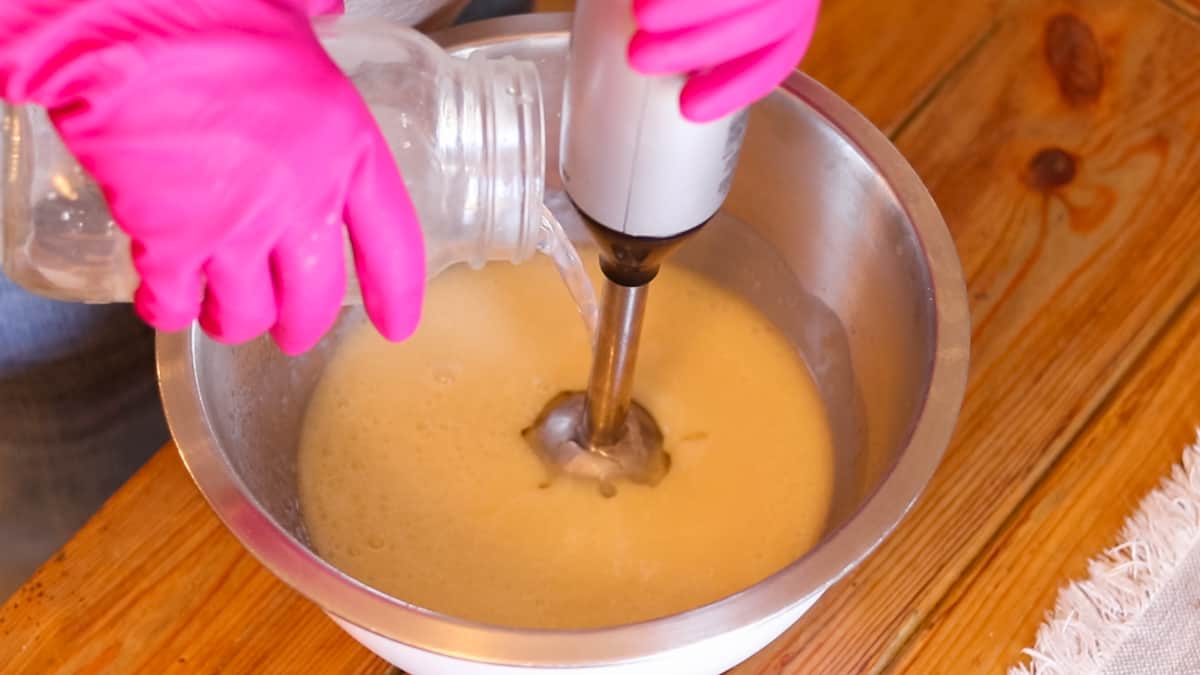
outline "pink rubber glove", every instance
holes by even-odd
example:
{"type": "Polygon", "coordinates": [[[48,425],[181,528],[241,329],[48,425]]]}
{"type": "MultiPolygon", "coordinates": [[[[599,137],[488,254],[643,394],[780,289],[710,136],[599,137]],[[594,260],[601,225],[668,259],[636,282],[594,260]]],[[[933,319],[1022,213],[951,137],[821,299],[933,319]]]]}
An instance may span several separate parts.
{"type": "Polygon", "coordinates": [[[685,73],[690,74],[681,95],[681,111],[686,118],[698,122],[711,121],[750,104],[766,95],[789,75],[808,49],[814,31],[820,0],[634,0],[634,12],[638,30],[630,42],[628,55],[632,67],[647,75],[685,73]]]}
{"type": "Polygon", "coordinates": [[[336,318],[347,282],[343,250],[343,221],[349,232],[366,311],[383,336],[398,340],[409,336],[417,322],[425,284],[424,250],[416,214],[385,142],[360,96],[322,49],[310,26],[309,13],[339,8],[332,0],[1,0],[0,5],[0,96],[11,101],[43,104],[66,145],[101,186],[116,222],[131,236],[134,265],[142,279],[134,300],[141,316],[154,327],[169,331],[183,328],[198,317],[204,330],[223,341],[239,342],[269,330],[283,351],[298,354],[315,344],[336,318]]]}

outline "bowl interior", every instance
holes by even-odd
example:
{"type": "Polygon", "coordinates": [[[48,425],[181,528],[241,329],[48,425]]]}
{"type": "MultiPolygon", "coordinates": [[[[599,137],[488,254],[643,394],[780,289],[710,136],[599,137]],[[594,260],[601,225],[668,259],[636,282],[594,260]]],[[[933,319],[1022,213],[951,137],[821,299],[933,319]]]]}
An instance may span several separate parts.
{"type": "MultiPolygon", "coordinates": [[[[845,118],[836,120],[813,100],[835,100],[811,81],[794,78],[812,93],[811,97],[785,87],[755,106],[731,194],[721,214],[676,253],[673,261],[695,270],[749,300],[784,333],[810,368],[824,401],[834,435],[836,459],[834,499],[821,545],[828,560],[812,571],[823,578],[803,581],[811,592],[831,582],[890,531],[933,470],[961,397],[961,373],[955,372],[941,403],[955,407],[925,435],[919,427],[939,360],[938,330],[946,325],[935,297],[964,308],[951,337],[965,373],[965,307],[956,268],[942,297],[935,294],[933,258],[954,259],[943,226],[933,210],[924,242],[910,213],[915,203],[932,210],[931,202],[906,166],[898,173],[915,184],[901,188],[854,136],[868,125],[837,101],[845,118]],[[890,471],[913,447],[913,433],[939,447],[922,449],[915,469],[902,471],[889,499],[888,512],[854,518],[887,481],[890,471]],[[932,229],[937,229],[936,257],[929,253],[932,229]],[[853,520],[852,532],[837,536],[853,520]]],[[[236,488],[197,481],[212,501],[216,490],[234,489],[304,548],[309,546],[298,500],[296,458],[302,421],[310,395],[346,330],[364,320],[360,309],[345,309],[334,330],[314,350],[299,358],[284,358],[266,338],[235,347],[212,342],[195,329],[182,339],[187,383],[197,401],[206,447],[194,451],[176,434],[190,469],[201,451],[236,488]]],[[[559,31],[512,41],[478,42],[460,52],[480,51],[532,60],[541,71],[546,108],[547,192],[561,190],[557,174],[559,109],[566,37],[559,31]]],[[[164,395],[173,427],[193,410],[171,404],[180,394],[168,391],[176,374],[164,373],[164,395]]],[[[274,569],[264,547],[246,543],[274,569]]],[[[576,223],[567,223],[571,235],[587,239],[576,223]]],[[[902,162],[889,146],[886,162],[902,162]]]]}
{"type": "MultiPolygon", "coordinates": [[[[935,308],[926,257],[910,220],[890,187],[858,149],[803,101],[780,93],[755,106],[732,191],[723,211],[676,254],[673,261],[698,271],[748,299],[780,328],[808,364],[823,397],[836,440],[835,501],[825,530],[833,532],[867,499],[903,450],[928,388],[935,348],[935,308]]],[[[349,308],[319,347],[301,358],[285,358],[265,339],[238,346],[222,345],[197,336],[194,347],[196,382],[216,445],[250,494],[277,523],[304,543],[307,539],[298,506],[295,460],[299,433],[308,398],[346,327],[362,320],[361,310],[349,308]]],[[[562,62],[541,58],[548,120],[556,117],[562,62]]],[[[547,167],[557,167],[557,122],[547,123],[547,167]]],[[[547,175],[548,191],[560,189],[555,171],[547,175]]],[[[573,236],[587,237],[574,223],[566,223],[573,236]]]]}

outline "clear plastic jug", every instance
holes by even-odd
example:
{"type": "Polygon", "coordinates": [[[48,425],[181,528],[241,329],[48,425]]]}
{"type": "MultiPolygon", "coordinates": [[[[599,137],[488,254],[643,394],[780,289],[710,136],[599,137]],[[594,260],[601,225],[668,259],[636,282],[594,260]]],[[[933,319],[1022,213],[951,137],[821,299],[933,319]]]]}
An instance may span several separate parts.
{"type": "MultiPolygon", "coordinates": [[[[387,21],[342,18],[315,24],[323,46],[359,89],[388,141],[422,222],[430,276],[462,261],[477,267],[490,260],[521,262],[539,250],[554,256],[573,255],[569,242],[554,219],[543,219],[544,141],[542,94],[535,65],[512,59],[454,58],[416,30],[387,21]]],[[[129,301],[139,281],[130,261],[129,241],[114,223],[99,188],[66,150],[42,108],[2,106],[3,124],[0,142],[0,243],[3,272],[28,290],[57,299],[99,303],[129,301]]],[[[351,274],[346,297],[348,303],[360,301],[357,283],[351,274]]],[[[347,270],[354,270],[347,241],[347,270]]]]}

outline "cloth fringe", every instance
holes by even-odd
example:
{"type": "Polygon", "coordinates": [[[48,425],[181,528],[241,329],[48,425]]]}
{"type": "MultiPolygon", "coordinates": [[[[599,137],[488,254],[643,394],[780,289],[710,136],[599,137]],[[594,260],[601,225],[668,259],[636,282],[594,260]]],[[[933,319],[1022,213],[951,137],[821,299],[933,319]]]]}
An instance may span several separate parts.
{"type": "Polygon", "coordinates": [[[1194,548],[1200,545],[1200,428],[1196,443],[1184,450],[1182,461],[1160,485],[1142,500],[1136,512],[1126,520],[1118,539],[1122,542],[1088,563],[1089,580],[1072,582],[1060,592],[1055,607],[1037,633],[1035,647],[1022,650],[1029,660],[1010,669],[1009,675],[1079,675],[1096,673],[1106,665],[1127,637],[1132,627],[1154,600],[1159,591],[1172,577],[1177,567],[1194,548]]]}

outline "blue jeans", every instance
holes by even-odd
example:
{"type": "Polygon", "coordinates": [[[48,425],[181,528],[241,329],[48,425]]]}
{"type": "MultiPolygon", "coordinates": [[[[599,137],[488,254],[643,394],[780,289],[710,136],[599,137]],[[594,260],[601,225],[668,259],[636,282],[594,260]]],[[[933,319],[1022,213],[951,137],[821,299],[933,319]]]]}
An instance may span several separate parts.
{"type": "Polygon", "coordinates": [[[87,520],[100,504],[169,438],[157,392],[153,350],[153,332],[137,320],[130,305],[91,306],[51,301],[29,294],[0,274],[0,600],[8,596],[42,562],[59,547],[87,520]]]}

